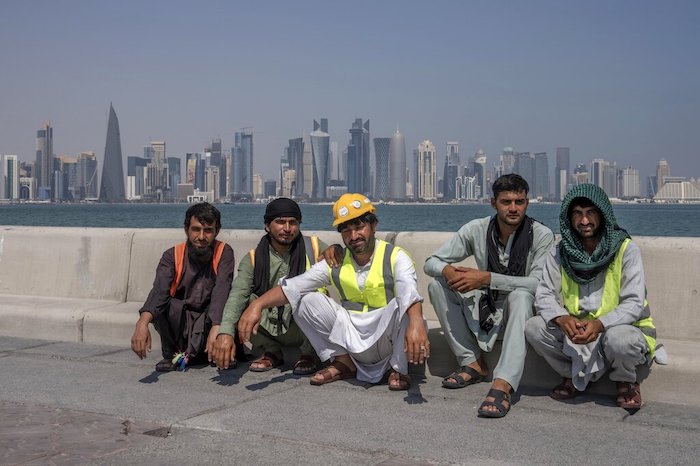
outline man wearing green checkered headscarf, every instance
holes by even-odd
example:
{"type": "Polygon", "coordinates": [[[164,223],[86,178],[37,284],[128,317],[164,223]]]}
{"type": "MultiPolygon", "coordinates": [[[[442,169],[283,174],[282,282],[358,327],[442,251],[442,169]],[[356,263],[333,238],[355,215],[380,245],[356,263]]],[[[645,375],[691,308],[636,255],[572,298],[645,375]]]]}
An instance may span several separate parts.
{"type": "Polygon", "coordinates": [[[542,280],[536,290],[535,307],[538,314],[526,323],[526,337],[535,350],[564,378],[549,396],[559,400],[575,397],[584,391],[588,383],[598,379],[609,369],[609,378],[617,383],[617,405],[627,409],[638,409],[643,405],[636,370],[638,366],[649,365],[656,358],[659,363],[665,361],[665,352],[656,346],[656,332],[646,298],[643,267],[639,248],[632,242],[628,233],[618,225],[610,202],[604,190],[594,184],[583,184],[575,187],[567,194],[561,205],[560,220],[561,241],[552,251],[545,263],[542,280]]]}

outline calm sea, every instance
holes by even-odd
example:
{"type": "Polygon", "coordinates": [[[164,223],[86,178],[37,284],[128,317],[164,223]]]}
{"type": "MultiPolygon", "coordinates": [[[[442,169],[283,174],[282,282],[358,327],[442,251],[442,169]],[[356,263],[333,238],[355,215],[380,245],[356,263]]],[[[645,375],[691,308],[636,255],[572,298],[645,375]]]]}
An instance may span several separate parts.
{"type": "MultiPolygon", "coordinates": [[[[187,204],[0,204],[0,225],[87,227],[163,228],[181,228],[187,204]]],[[[380,220],[379,229],[385,231],[455,231],[461,226],[472,219],[492,215],[493,209],[488,205],[440,205],[414,204],[408,205],[379,205],[377,213],[380,220]]],[[[633,235],[652,236],[700,236],[700,205],[621,204],[614,207],[618,222],[633,235]]],[[[261,229],[264,204],[219,204],[223,227],[227,229],[261,229]]],[[[330,205],[302,204],[303,219],[302,226],[304,230],[331,230],[332,213],[330,205]]],[[[531,216],[558,232],[559,204],[531,204],[528,211],[531,216]]]]}

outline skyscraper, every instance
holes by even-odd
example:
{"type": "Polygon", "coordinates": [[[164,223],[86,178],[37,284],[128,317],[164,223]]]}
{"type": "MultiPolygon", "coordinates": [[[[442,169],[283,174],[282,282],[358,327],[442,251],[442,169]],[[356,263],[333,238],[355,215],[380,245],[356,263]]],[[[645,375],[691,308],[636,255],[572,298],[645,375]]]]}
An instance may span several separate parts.
{"type": "Polygon", "coordinates": [[[666,159],[662,159],[657,163],[656,174],[656,191],[654,192],[659,192],[665,183],[667,177],[671,176],[670,167],[666,159]]]}
{"type": "Polygon", "coordinates": [[[17,155],[6,155],[5,154],[0,175],[4,179],[2,180],[3,192],[0,194],[0,198],[15,200],[19,199],[19,167],[17,155]]]}
{"type": "Polygon", "coordinates": [[[620,198],[639,198],[641,195],[641,185],[639,171],[631,167],[627,167],[619,171],[619,194],[620,198]]]}
{"type": "Polygon", "coordinates": [[[240,132],[236,132],[234,136],[235,144],[232,150],[233,163],[232,166],[232,196],[238,199],[252,199],[253,165],[253,132],[251,128],[243,128],[240,132]]]}
{"type": "Polygon", "coordinates": [[[530,187],[530,192],[533,192],[535,175],[534,158],[530,152],[521,152],[515,154],[515,164],[513,170],[513,172],[518,174],[525,179],[530,187]]]}
{"type": "Polygon", "coordinates": [[[437,199],[437,153],[434,145],[430,140],[425,140],[418,145],[418,163],[416,181],[417,198],[425,200],[433,200],[437,199]]]}
{"type": "Polygon", "coordinates": [[[162,201],[168,196],[168,192],[170,188],[169,183],[168,168],[166,154],[166,143],[163,141],[152,141],[148,150],[144,149],[144,154],[149,156],[150,158],[146,168],[146,176],[145,191],[144,195],[154,200],[162,201]]]}
{"type": "Polygon", "coordinates": [[[103,167],[99,199],[102,202],[122,202],[125,200],[124,179],[122,160],[119,125],[117,117],[111,102],[110,107],[105,148],[103,167]]]}
{"type": "Polygon", "coordinates": [[[304,142],[302,137],[298,138],[289,139],[289,144],[287,154],[289,169],[294,172],[294,180],[292,184],[283,182],[282,185],[289,190],[291,197],[299,197],[303,192],[304,181],[303,166],[304,142]]]}
{"type": "Polygon", "coordinates": [[[486,197],[488,189],[487,187],[486,164],[486,155],[483,150],[479,149],[475,154],[472,160],[472,173],[476,180],[476,192],[477,198],[481,198],[486,197]]]}
{"type": "Polygon", "coordinates": [[[148,162],[146,158],[134,156],[129,156],[127,159],[127,184],[126,195],[128,200],[136,200],[141,199],[145,192],[146,174],[146,169],[148,162]]]}
{"type": "Polygon", "coordinates": [[[75,187],[79,199],[97,199],[97,194],[98,179],[97,172],[97,160],[94,152],[86,151],[78,155],[76,162],[75,187]]]}
{"type": "Polygon", "coordinates": [[[330,166],[329,168],[330,152],[329,148],[330,142],[330,136],[328,132],[328,122],[326,118],[322,118],[320,126],[316,120],[313,121],[314,131],[310,133],[310,138],[313,163],[313,187],[312,198],[317,199],[323,199],[327,198],[326,189],[329,180],[330,166]]]}
{"type": "Polygon", "coordinates": [[[41,200],[49,200],[52,196],[52,191],[51,187],[53,171],[53,129],[48,122],[42,128],[37,131],[36,156],[34,171],[36,197],[41,200]]]}
{"type": "Polygon", "coordinates": [[[347,150],[347,183],[348,191],[362,193],[366,195],[370,195],[370,177],[369,172],[370,154],[369,139],[370,123],[368,119],[363,123],[362,118],[357,118],[353,123],[350,130],[351,138],[347,150]]]}
{"type": "Polygon", "coordinates": [[[406,197],[406,154],[404,137],[397,128],[391,139],[390,148],[390,164],[389,168],[390,184],[390,190],[389,197],[394,200],[404,200],[406,197]]]}
{"type": "Polygon", "coordinates": [[[534,193],[535,197],[540,197],[546,199],[550,198],[549,168],[547,153],[546,152],[534,153],[534,186],[531,186],[531,189],[534,193]]]}
{"type": "Polygon", "coordinates": [[[389,199],[389,187],[390,189],[389,169],[391,138],[385,137],[380,138],[374,138],[374,143],[376,171],[376,180],[374,194],[374,199],[383,200],[389,199]]]}
{"type": "Polygon", "coordinates": [[[447,142],[445,162],[443,178],[443,200],[453,200],[457,198],[456,188],[460,170],[459,143],[457,142],[447,142]]]}
{"type": "Polygon", "coordinates": [[[568,187],[570,176],[570,151],[569,147],[556,147],[556,154],[555,179],[555,198],[560,201],[564,199],[564,197],[568,191],[568,187]]]}

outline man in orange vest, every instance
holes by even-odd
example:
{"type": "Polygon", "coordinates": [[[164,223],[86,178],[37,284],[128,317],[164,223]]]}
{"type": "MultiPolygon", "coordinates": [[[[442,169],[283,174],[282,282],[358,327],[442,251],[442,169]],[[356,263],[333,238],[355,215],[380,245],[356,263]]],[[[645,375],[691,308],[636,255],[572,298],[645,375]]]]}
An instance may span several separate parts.
{"type": "Polygon", "coordinates": [[[204,363],[207,359],[203,353],[207,353],[211,362],[213,346],[221,323],[224,306],[231,288],[235,263],[233,250],[228,244],[215,240],[221,228],[220,212],[211,204],[205,202],[193,205],[187,209],[184,225],[187,241],[170,248],[164,252],[157,268],[153,287],[144,305],[139,311],[140,317],[131,340],[131,349],[143,360],[151,349],[151,338],[148,325],[152,322],[160,336],[163,359],[156,364],[156,371],[167,372],[179,368],[183,369],[189,364],[204,363]]]}

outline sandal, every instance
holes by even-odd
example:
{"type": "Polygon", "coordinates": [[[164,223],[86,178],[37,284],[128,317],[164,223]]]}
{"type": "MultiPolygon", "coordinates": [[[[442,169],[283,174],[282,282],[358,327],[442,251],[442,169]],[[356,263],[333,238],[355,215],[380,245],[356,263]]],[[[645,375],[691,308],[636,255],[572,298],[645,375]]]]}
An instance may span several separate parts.
{"type": "Polygon", "coordinates": [[[249,368],[250,371],[257,372],[265,372],[277,367],[281,366],[284,362],[282,357],[277,356],[271,353],[265,352],[261,357],[251,362],[251,366],[249,368]],[[257,367],[253,367],[253,364],[257,364],[257,367]]]}
{"type": "Polygon", "coordinates": [[[394,391],[399,391],[408,390],[411,384],[411,380],[409,375],[405,375],[398,372],[391,368],[388,379],[388,384],[389,390],[394,391]]]}
{"type": "Polygon", "coordinates": [[[473,368],[468,366],[463,366],[460,371],[470,376],[470,379],[466,379],[460,375],[460,372],[455,372],[442,379],[442,386],[445,388],[454,389],[463,388],[470,385],[481,382],[486,378],[486,377],[473,368]],[[450,381],[449,379],[453,379],[455,381],[450,381]]]}
{"type": "Polygon", "coordinates": [[[351,370],[347,365],[335,359],[329,366],[317,372],[313,376],[320,375],[322,379],[318,379],[310,378],[310,385],[322,385],[340,380],[354,378],[356,371],[351,370]],[[339,372],[335,374],[331,373],[330,367],[334,368],[339,372]]]}
{"type": "Polygon", "coordinates": [[[158,372],[169,372],[177,370],[175,366],[172,362],[172,356],[170,359],[166,358],[163,359],[156,364],[155,369],[158,372]]]}
{"type": "Polygon", "coordinates": [[[316,372],[319,368],[320,362],[315,356],[311,355],[301,355],[299,359],[295,364],[293,370],[293,375],[299,375],[303,376],[312,374],[316,372]]]}
{"type": "Polygon", "coordinates": [[[574,385],[571,378],[563,378],[563,380],[560,384],[553,388],[549,395],[552,398],[560,401],[570,399],[578,396],[583,393],[577,390],[574,385]]]}
{"type": "Polygon", "coordinates": [[[616,382],[617,388],[617,398],[616,402],[619,407],[626,409],[635,410],[640,409],[643,405],[639,383],[623,382],[616,382]]]}
{"type": "Polygon", "coordinates": [[[494,389],[490,389],[486,397],[493,397],[495,401],[484,401],[478,410],[478,414],[480,417],[495,418],[502,418],[509,412],[511,405],[511,395],[501,390],[494,389]],[[485,408],[494,406],[498,410],[496,411],[485,410],[485,408]],[[502,403],[507,401],[507,407],[502,403]]]}

